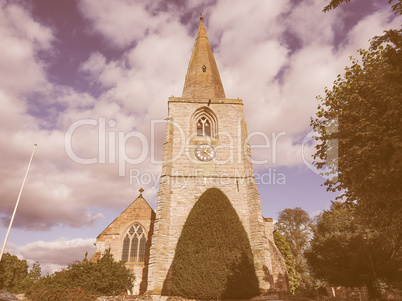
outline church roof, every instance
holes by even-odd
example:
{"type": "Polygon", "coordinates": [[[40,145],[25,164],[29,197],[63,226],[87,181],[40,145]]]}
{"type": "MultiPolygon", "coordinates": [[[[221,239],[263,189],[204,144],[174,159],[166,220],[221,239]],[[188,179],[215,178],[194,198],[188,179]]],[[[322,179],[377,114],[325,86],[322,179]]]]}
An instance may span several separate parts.
{"type": "Polygon", "coordinates": [[[115,226],[116,226],[122,223],[126,224],[128,219],[133,222],[140,220],[152,218],[155,214],[154,210],[152,208],[144,198],[140,189],[140,194],[126,209],[107,226],[98,236],[98,239],[102,235],[115,234],[115,226]]]}
{"type": "Polygon", "coordinates": [[[206,32],[202,15],[201,17],[198,32],[193,49],[186,76],[182,97],[185,98],[226,98],[225,94],[218,70],[206,32]]]}

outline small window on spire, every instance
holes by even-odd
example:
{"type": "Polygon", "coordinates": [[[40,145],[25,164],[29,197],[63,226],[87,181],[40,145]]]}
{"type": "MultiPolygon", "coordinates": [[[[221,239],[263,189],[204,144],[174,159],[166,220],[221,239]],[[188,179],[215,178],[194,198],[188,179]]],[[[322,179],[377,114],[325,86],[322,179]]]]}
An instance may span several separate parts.
{"type": "Polygon", "coordinates": [[[206,66],[204,64],[202,67],[202,72],[204,72],[205,74],[206,70],[206,66]]]}

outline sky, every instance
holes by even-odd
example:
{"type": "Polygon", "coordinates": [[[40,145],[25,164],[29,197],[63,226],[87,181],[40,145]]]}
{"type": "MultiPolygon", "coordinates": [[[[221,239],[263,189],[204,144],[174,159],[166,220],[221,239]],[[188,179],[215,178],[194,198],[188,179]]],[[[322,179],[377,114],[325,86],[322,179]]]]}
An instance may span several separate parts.
{"type": "Polygon", "coordinates": [[[245,119],[249,131],[257,183],[261,197],[262,215],[276,219],[278,212],[286,208],[301,207],[313,217],[327,208],[337,195],[329,192],[322,185],[325,179],[311,166],[314,144],[311,140],[310,118],[314,116],[318,103],[315,96],[324,94],[325,87],[330,87],[338,74],[343,74],[345,66],[350,65],[350,56],[358,57],[357,49],[369,47],[369,39],[387,29],[399,28],[402,20],[393,14],[387,0],[353,0],[328,13],[321,12],[329,0],[213,0],[169,0],[165,1],[129,0],[36,0],[26,1],[0,0],[0,147],[2,159],[0,163],[0,242],[3,243],[33,148],[37,144],[33,160],[5,250],[31,263],[38,261],[44,274],[59,270],[75,260],[82,260],[86,251],[90,257],[95,251],[94,240],[138,195],[142,186],[145,198],[155,210],[164,139],[168,97],[181,95],[201,12],[218,67],[227,98],[243,98],[245,119]]]}

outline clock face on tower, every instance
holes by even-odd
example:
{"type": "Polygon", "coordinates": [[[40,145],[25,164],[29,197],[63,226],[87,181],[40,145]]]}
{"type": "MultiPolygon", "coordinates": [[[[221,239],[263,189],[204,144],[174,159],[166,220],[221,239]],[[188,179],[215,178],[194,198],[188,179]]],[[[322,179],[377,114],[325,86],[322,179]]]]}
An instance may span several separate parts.
{"type": "Polygon", "coordinates": [[[195,150],[195,155],[198,160],[203,161],[208,161],[212,160],[215,156],[215,150],[211,145],[207,144],[200,144],[202,145],[198,145],[195,150]]]}

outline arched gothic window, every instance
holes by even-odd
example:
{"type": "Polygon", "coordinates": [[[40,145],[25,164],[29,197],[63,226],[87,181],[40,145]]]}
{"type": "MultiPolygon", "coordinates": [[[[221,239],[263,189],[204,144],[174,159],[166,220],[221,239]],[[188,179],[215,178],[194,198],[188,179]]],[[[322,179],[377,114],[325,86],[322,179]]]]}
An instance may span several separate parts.
{"type": "Polygon", "coordinates": [[[194,114],[192,118],[192,121],[195,126],[195,131],[196,129],[197,136],[206,136],[214,138],[217,138],[217,119],[215,115],[212,110],[207,107],[202,107],[197,110],[194,114]]]}
{"type": "Polygon", "coordinates": [[[138,223],[134,223],[128,230],[125,235],[123,242],[122,257],[122,261],[127,262],[145,262],[145,246],[147,241],[145,231],[143,227],[138,223]]]}

